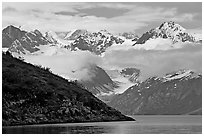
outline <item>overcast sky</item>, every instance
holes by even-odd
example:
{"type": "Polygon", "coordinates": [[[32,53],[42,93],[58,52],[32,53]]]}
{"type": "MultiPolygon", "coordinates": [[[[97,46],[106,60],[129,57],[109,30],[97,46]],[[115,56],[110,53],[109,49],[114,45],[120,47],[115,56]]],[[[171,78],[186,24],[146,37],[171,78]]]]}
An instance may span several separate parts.
{"type": "Polygon", "coordinates": [[[3,6],[2,11],[2,22],[3,28],[9,25],[21,26],[22,29],[29,30],[38,29],[44,32],[49,30],[54,31],[67,31],[75,29],[87,29],[91,31],[97,31],[102,29],[106,29],[113,33],[136,31],[140,35],[144,32],[152,28],[159,26],[162,22],[167,21],[174,21],[178,23],[184,27],[184,28],[192,30],[193,32],[197,32],[201,33],[202,21],[202,2],[192,3],[151,3],[137,3],[139,2],[131,3],[109,3],[111,2],[103,3],[69,3],[71,2],[65,3],[60,2],[58,3],[18,3],[5,3],[5,2],[1,5],[3,6]]]}

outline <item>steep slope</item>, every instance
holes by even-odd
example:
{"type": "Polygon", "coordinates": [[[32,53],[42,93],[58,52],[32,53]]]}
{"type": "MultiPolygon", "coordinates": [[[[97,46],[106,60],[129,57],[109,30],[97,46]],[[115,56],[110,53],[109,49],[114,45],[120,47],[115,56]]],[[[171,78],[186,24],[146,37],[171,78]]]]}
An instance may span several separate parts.
{"type": "Polygon", "coordinates": [[[68,81],[58,76],[51,73],[48,68],[41,68],[22,61],[18,59],[14,58],[8,52],[5,54],[3,54],[2,59],[3,63],[2,64],[2,121],[3,125],[37,124],[44,123],[51,123],[74,122],[104,121],[112,121],[133,120],[132,118],[124,116],[116,110],[108,106],[95,97],[89,92],[81,87],[76,83],[68,81]]]}
{"type": "Polygon", "coordinates": [[[111,79],[105,71],[101,68],[95,65],[91,65],[89,68],[89,75],[92,75],[90,79],[88,80],[84,80],[80,81],[87,89],[88,90],[93,94],[97,96],[107,94],[113,93],[113,90],[118,87],[111,79]]]}
{"type": "Polygon", "coordinates": [[[144,44],[147,40],[152,39],[161,38],[173,40],[172,41],[173,44],[179,42],[201,42],[196,40],[198,39],[191,34],[187,32],[187,30],[178,24],[175,23],[171,21],[168,22],[165,22],[160,25],[160,26],[145,33],[140,37],[134,45],[139,44],[144,44]]]}
{"type": "Polygon", "coordinates": [[[164,114],[186,114],[197,111],[201,111],[198,109],[202,108],[202,76],[194,73],[193,71],[187,70],[180,70],[180,71],[168,74],[164,77],[161,78],[157,77],[152,77],[141,83],[133,86],[128,89],[122,94],[115,96],[109,104],[111,106],[117,109],[123,113],[131,115],[142,114],[157,114],[155,115],[164,114]]]}
{"type": "Polygon", "coordinates": [[[15,27],[11,25],[9,26],[4,29],[3,28],[2,35],[2,48],[6,48],[5,47],[9,48],[13,42],[17,39],[20,39],[25,35],[26,31],[22,31],[18,28],[15,27]]]}
{"type": "Polygon", "coordinates": [[[30,32],[23,31],[18,28],[17,28],[13,26],[9,26],[4,29],[3,28],[2,35],[2,47],[7,47],[9,51],[19,53],[19,54],[32,53],[39,50],[38,46],[39,47],[41,45],[45,45],[49,44],[49,41],[43,36],[39,30],[35,30],[30,32]]]}

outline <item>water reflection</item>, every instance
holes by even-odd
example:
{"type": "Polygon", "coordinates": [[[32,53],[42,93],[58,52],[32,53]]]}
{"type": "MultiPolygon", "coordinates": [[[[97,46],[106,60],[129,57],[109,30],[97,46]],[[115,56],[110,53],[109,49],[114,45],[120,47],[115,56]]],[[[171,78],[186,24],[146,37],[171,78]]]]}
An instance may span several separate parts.
{"type": "Polygon", "coordinates": [[[132,134],[156,134],[160,133],[165,134],[171,133],[172,134],[178,133],[176,134],[197,133],[201,133],[202,131],[202,116],[137,116],[135,117],[137,121],[117,122],[103,122],[81,123],[77,123],[57,124],[37,125],[10,127],[4,127],[3,129],[3,133],[16,134],[60,134],[58,133],[65,134],[99,134],[106,133],[111,134],[115,133],[132,134]]]}
{"type": "Polygon", "coordinates": [[[79,133],[88,134],[96,134],[107,133],[111,133],[115,130],[114,129],[113,127],[101,126],[71,126],[67,125],[69,126],[43,126],[39,127],[35,126],[14,127],[4,128],[3,130],[3,134],[9,133],[10,134],[55,134],[59,133],[64,134],[81,134],[79,133]]]}

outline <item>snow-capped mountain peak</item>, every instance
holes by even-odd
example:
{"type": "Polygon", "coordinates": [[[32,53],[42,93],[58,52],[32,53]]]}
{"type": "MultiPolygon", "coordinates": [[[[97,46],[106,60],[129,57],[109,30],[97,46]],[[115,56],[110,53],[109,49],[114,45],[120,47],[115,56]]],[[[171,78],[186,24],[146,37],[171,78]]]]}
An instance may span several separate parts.
{"type": "Polygon", "coordinates": [[[176,22],[170,21],[169,22],[165,22],[160,25],[160,26],[150,30],[142,35],[137,41],[134,45],[137,44],[143,44],[150,39],[155,39],[159,38],[168,39],[172,40],[173,44],[179,42],[200,42],[196,40],[199,38],[197,38],[188,32],[187,31],[187,30],[180,25],[175,23],[176,22]]]}
{"type": "Polygon", "coordinates": [[[87,31],[77,37],[77,38],[72,44],[72,46],[74,49],[77,48],[81,50],[87,50],[96,54],[99,55],[104,52],[105,52],[106,48],[107,48],[113,45],[114,44],[121,44],[125,41],[114,35],[113,35],[106,30],[100,30],[102,31],[94,32],[92,33],[87,31]]]}
{"type": "Polygon", "coordinates": [[[45,45],[49,44],[49,41],[44,37],[43,37],[42,33],[38,30],[36,30],[29,32],[22,30],[19,28],[13,26],[9,26],[4,29],[3,28],[2,35],[2,42],[3,46],[1,47],[5,47],[9,48],[8,51],[15,52],[19,54],[24,54],[31,53],[35,52],[39,50],[39,46],[41,45],[45,45]]]}
{"type": "Polygon", "coordinates": [[[161,24],[161,25],[157,28],[161,30],[167,30],[165,31],[169,30],[176,31],[184,32],[186,29],[181,26],[180,25],[175,23],[176,22],[170,21],[169,22],[165,22],[161,24]]]}

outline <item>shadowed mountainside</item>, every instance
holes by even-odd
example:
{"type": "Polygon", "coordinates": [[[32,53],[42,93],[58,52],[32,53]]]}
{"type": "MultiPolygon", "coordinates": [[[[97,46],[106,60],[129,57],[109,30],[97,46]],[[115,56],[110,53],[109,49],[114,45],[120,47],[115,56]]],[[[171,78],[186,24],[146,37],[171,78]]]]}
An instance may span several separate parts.
{"type": "Polygon", "coordinates": [[[92,94],[97,95],[112,93],[113,93],[113,90],[118,87],[116,83],[112,81],[112,80],[107,73],[103,69],[96,65],[92,65],[90,66],[89,67],[89,71],[90,75],[93,75],[90,80],[80,81],[84,86],[85,88],[86,86],[87,90],[89,90],[92,94]]]}
{"type": "Polygon", "coordinates": [[[6,54],[2,53],[2,118],[2,122],[3,126],[8,125],[36,124],[49,123],[81,122],[102,121],[132,121],[133,119],[129,117],[123,115],[116,110],[108,106],[104,103],[98,99],[86,90],[80,87],[77,83],[73,82],[69,82],[63,78],[53,74],[49,70],[49,68],[43,68],[38,66],[34,66],[28,63],[23,62],[23,61],[13,57],[7,52],[6,54]]]}

